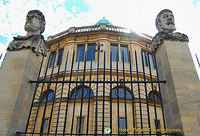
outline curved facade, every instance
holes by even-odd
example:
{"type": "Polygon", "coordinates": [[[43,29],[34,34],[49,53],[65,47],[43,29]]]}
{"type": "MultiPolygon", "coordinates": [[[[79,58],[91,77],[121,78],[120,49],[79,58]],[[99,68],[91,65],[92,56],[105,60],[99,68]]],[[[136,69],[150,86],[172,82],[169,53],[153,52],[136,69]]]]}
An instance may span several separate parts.
{"type": "Polygon", "coordinates": [[[133,32],[125,28],[103,23],[92,26],[76,27],[72,27],[67,30],[48,38],[49,51],[44,59],[40,76],[40,80],[45,82],[39,83],[37,89],[28,126],[28,132],[42,133],[63,134],[67,135],[74,134],[104,134],[106,130],[104,132],[104,127],[111,127],[111,134],[132,134],[151,133],[150,130],[164,128],[164,118],[161,105],[162,103],[160,95],[158,82],[152,82],[157,80],[155,61],[151,49],[151,37],[133,32]]]}

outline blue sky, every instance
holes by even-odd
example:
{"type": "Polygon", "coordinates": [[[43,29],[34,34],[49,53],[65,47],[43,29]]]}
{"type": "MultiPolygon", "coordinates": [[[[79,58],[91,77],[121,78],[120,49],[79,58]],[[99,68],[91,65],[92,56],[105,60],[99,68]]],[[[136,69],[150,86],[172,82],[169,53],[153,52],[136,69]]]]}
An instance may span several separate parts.
{"type": "MultiPolygon", "coordinates": [[[[190,40],[189,45],[191,51],[193,56],[196,52],[200,59],[200,46],[199,42],[200,28],[200,0],[56,0],[58,1],[52,0],[1,0],[0,3],[0,55],[2,52],[5,56],[7,46],[14,36],[21,35],[25,35],[26,33],[24,29],[25,18],[28,11],[34,9],[38,9],[42,11],[45,16],[46,20],[46,28],[43,34],[46,38],[51,35],[56,34],[69,28],[75,26],[82,26],[93,25],[104,16],[114,25],[126,27],[138,32],[142,32],[154,36],[157,32],[155,25],[155,18],[159,11],[166,8],[171,9],[174,13],[177,32],[184,33],[188,35],[190,40]]],[[[0,62],[1,63],[3,57],[0,62]]]]}

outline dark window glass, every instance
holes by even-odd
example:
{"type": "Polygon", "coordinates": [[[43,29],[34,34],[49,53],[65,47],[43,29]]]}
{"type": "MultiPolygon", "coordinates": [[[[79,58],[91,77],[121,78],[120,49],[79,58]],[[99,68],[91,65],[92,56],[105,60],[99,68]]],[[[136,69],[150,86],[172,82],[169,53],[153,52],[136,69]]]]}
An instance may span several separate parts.
{"type": "Polygon", "coordinates": [[[81,126],[80,123],[80,117],[78,117],[77,120],[76,129],[76,133],[79,134],[79,127],[81,129],[80,134],[83,134],[84,130],[84,117],[81,118],[81,126]]]}
{"type": "Polygon", "coordinates": [[[59,49],[59,54],[58,58],[57,65],[61,65],[62,64],[63,52],[64,50],[62,48],[60,51],[59,49]]]}
{"type": "Polygon", "coordinates": [[[54,67],[54,65],[56,57],[56,52],[52,52],[50,60],[50,64],[49,67],[52,67],[50,68],[54,67]]]}
{"type": "Polygon", "coordinates": [[[152,54],[149,53],[149,57],[150,65],[151,68],[155,68],[154,65],[153,57],[152,54]]]}
{"type": "Polygon", "coordinates": [[[53,91],[49,91],[45,93],[42,98],[42,102],[46,102],[46,100],[49,101],[53,99],[55,94],[53,91]],[[47,97],[48,97],[48,98],[47,99],[47,97]]]}
{"type": "Polygon", "coordinates": [[[131,94],[126,88],[121,87],[117,87],[112,90],[112,95],[111,93],[112,97],[113,98],[117,98],[118,95],[119,97],[120,98],[125,98],[125,91],[126,93],[126,99],[132,99],[132,95],[131,94]]]}
{"type": "Polygon", "coordinates": [[[149,63],[150,63],[150,66],[151,68],[155,68],[155,65],[154,65],[153,55],[151,53],[149,53],[149,56],[147,55],[147,51],[142,50],[142,58],[144,63],[144,66],[149,66],[149,63]],[[148,56],[148,57],[147,56],[148,56]]]}
{"type": "Polygon", "coordinates": [[[96,45],[95,44],[92,44],[88,45],[88,50],[87,61],[95,61],[95,53],[96,45]]]}
{"type": "Polygon", "coordinates": [[[161,102],[160,95],[159,95],[155,92],[152,91],[150,92],[148,97],[150,102],[154,102],[155,99],[155,103],[161,104],[161,102]],[[154,94],[154,99],[153,97],[154,94]]]}
{"type": "Polygon", "coordinates": [[[119,129],[124,129],[125,131],[120,131],[120,134],[126,134],[126,121],[125,118],[119,118],[119,129]]]}
{"type": "Polygon", "coordinates": [[[42,133],[47,133],[48,121],[50,119],[46,118],[45,118],[43,123],[42,124],[42,133]]]}
{"type": "Polygon", "coordinates": [[[144,66],[148,66],[147,63],[146,51],[142,50],[142,57],[144,65],[144,66]]]}
{"type": "Polygon", "coordinates": [[[77,61],[84,61],[85,47],[84,45],[80,45],[78,46],[77,55],[77,61]]]}
{"type": "Polygon", "coordinates": [[[123,62],[123,59],[124,59],[124,62],[128,62],[128,47],[127,46],[121,46],[121,60],[123,62]],[[124,58],[123,57],[124,57],[124,58]]]}
{"type": "Polygon", "coordinates": [[[76,96],[76,98],[81,98],[83,95],[83,98],[89,98],[90,95],[90,98],[94,96],[93,92],[90,88],[84,87],[80,87],[76,89],[75,90],[71,96],[71,98],[75,98],[75,94],[76,96]]]}
{"type": "Polygon", "coordinates": [[[160,129],[161,128],[160,125],[160,120],[155,120],[155,123],[156,129],[160,129]]]}
{"type": "MultiPolygon", "coordinates": [[[[155,120],[155,125],[156,129],[161,129],[160,124],[160,120],[155,120]]],[[[159,132],[157,132],[157,136],[161,136],[161,133],[159,132]]]]}
{"type": "Polygon", "coordinates": [[[112,54],[112,61],[118,61],[118,58],[117,60],[118,56],[118,46],[116,45],[111,45],[110,51],[112,54]]]}

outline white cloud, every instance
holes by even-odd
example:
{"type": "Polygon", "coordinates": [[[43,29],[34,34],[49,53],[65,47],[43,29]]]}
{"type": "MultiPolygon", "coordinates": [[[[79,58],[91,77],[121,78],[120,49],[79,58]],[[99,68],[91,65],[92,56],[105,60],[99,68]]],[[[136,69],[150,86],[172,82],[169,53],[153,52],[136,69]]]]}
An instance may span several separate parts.
{"type": "MultiPolygon", "coordinates": [[[[32,9],[37,9],[41,10],[44,14],[46,19],[46,29],[43,35],[53,35],[74,26],[78,26],[93,25],[100,19],[105,15],[108,20],[115,25],[127,27],[139,32],[143,32],[148,34],[154,36],[157,32],[155,25],[155,18],[159,11],[166,8],[170,9],[174,12],[176,27],[178,32],[184,33],[188,35],[190,40],[189,44],[193,57],[195,52],[200,54],[199,36],[200,34],[199,26],[200,22],[200,1],[195,5],[193,4],[193,0],[150,0],[112,0],[85,0],[86,4],[90,7],[87,12],[82,12],[78,13],[79,9],[77,5],[75,5],[71,8],[72,12],[68,11],[71,9],[66,10],[65,5],[65,0],[60,0],[56,1],[52,0],[40,0],[40,2],[33,0],[18,0],[16,1],[11,1],[4,6],[0,1],[0,24],[1,28],[0,31],[0,35],[8,37],[9,43],[12,39],[12,34],[17,34],[24,35],[25,33],[24,28],[25,18],[28,11],[32,9]]],[[[1,49],[3,45],[0,44],[1,49]]]]}
{"type": "MultiPolygon", "coordinates": [[[[175,17],[175,21],[177,32],[179,32],[187,34],[190,40],[189,45],[196,67],[197,65],[195,55],[196,52],[200,57],[200,46],[199,41],[200,31],[199,27],[200,21],[200,1],[195,5],[193,4],[193,0],[151,0],[122,0],[124,1],[118,0],[103,0],[99,1],[95,0],[87,0],[87,3],[91,6],[90,14],[87,18],[89,21],[94,22],[102,18],[104,14],[108,20],[115,25],[124,26],[136,31],[146,33],[150,35],[154,36],[157,32],[155,25],[155,19],[159,11],[163,9],[169,9],[173,11],[175,17]]],[[[199,74],[200,72],[200,68],[197,67],[199,74]]]]}
{"type": "Polygon", "coordinates": [[[77,8],[78,7],[74,6],[71,8],[73,13],[76,13],[77,9],[77,8]]]}
{"type": "Polygon", "coordinates": [[[0,35],[5,36],[7,36],[9,41],[13,40],[12,39],[12,34],[16,34],[25,35],[26,33],[24,29],[24,25],[27,12],[30,10],[34,9],[38,9],[42,11],[45,16],[46,20],[46,29],[45,34],[49,35],[50,34],[54,34],[59,32],[63,30],[64,23],[66,23],[68,18],[73,18],[73,14],[66,10],[64,6],[65,0],[54,1],[52,0],[42,0],[39,2],[35,0],[29,0],[25,1],[23,0],[19,0],[17,1],[11,1],[5,5],[4,6],[1,2],[0,9],[0,27],[1,25],[0,35]],[[55,28],[52,27],[55,26],[55,28]]]}

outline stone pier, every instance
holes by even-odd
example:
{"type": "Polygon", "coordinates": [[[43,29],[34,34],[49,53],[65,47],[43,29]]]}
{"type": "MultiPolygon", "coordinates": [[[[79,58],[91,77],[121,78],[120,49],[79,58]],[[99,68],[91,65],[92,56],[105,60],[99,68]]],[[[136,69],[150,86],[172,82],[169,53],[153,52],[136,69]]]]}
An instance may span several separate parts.
{"type": "Polygon", "coordinates": [[[25,130],[29,112],[35,86],[35,84],[32,84],[28,81],[32,80],[36,80],[39,70],[41,64],[42,56],[38,56],[30,49],[22,49],[24,50],[14,51],[9,51],[7,52],[1,68],[0,71],[0,87],[1,85],[0,94],[0,135],[3,136],[12,136],[16,135],[16,131],[21,131],[23,132],[25,130]]]}
{"type": "Polygon", "coordinates": [[[200,133],[200,85],[199,80],[197,74],[187,42],[164,40],[162,44],[157,48],[156,52],[156,56],[159,74],[161,80],[167,80],[167,82],[161,86],[162,96],[163,101],[164,105],[167,128],[170,129],[180,129],[185,130],[190,132],[183,132],[182,135],[187,136],[198,136],[200,133]]]}
{"type": "Polygon", "coordinates": [[[7,52],[0,70],[0,130],[0,136],[15,136],[17,131],[21,132],[25,132],[27,122],[34,91],[35,89],[35,84],[31,84],[29,80],[37,80],[38,75],[42,59],[46,54],[46,43],[43,36],[41,35],[45,29],[45,18],[41,11],[37,10],[30,10],[26,16],[26,22],[24,28],[27,32],[25,36],[18,36],[13,38],[13,41],[10,42],[7,49],[7,52]]]}

